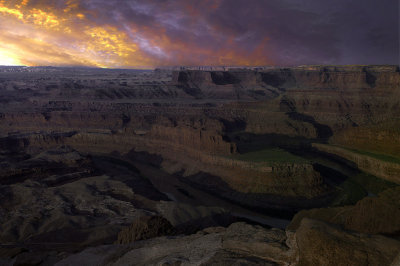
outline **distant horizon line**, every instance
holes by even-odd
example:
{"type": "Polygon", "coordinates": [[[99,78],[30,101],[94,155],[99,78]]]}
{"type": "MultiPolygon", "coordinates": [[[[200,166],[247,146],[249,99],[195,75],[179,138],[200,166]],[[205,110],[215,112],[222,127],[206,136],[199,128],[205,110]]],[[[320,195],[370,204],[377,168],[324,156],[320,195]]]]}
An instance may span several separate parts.
{"type": "Polygon", "coordinates": [[[145,67],[146,66],[140,67],[131,68],[117,67],[107,67],[85,66],[61,66],[43,65],[37,66],[15,65],[0,65],[0,68],[9,67],[15,67],[38,68],[82,68],[91,69],[128,70],[153,70],[158,69],[181,68],[261,68],[265,67],[276,68],[292,67],[323,66],[395,66],[399,67],[399,65],[393,64],[304,64],[302,65],[257,65],[251,66],[229,65],[175,65],[167,66],[145,67]]]}

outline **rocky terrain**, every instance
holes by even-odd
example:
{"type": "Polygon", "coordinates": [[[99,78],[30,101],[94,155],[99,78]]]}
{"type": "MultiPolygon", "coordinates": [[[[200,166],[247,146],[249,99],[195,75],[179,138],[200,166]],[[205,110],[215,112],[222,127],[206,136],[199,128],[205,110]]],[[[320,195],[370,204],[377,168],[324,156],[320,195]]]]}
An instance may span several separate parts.
{"type": "Polygon", "coordinates": [[[400,75],[398,66],[302,66],[291,68],[193,70],[185,69],[177,70],[159,69],[152,71],[75,68],[21,68],[0,70],[0,265],[78,265],[160,265],[390,265],[400,250],[398,191],[400,180],[400,75]]]}

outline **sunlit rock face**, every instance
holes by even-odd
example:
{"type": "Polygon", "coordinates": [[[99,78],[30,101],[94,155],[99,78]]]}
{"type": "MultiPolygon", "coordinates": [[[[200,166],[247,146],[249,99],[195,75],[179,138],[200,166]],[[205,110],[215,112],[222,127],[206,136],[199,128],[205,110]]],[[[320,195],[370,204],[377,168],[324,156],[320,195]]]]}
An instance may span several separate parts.
{"type": "MultiPolygon", "coordinates": [[[[201,261],[205,255],[210,263],[238,261],[283,264],[299,262],[303,265],[328,262],[336,252],[345,252],[336,243],[344,241],[355,250],[357,257],[346,253],[346,259],[359,266],[367,259],[362,255],[375,249],[371,263],[393,260],[397,245],[398,224],[396,216],[400,141],[400,103],[400,73],[396,66],[306,66],[291,68],[278,68],[198,70],[177,70],[159,69],[155,71],[111,70],[80,68],[33,68],[15,67],[3,68],[0,74],[0,137],[1,242],[10,246],[4,248],[5,260],[39,260],[64,263],[90,258],[103,263],[123,264],[128,260],[136,261],[142,250],[158,250],[157,261],[169,252],[168,263],[183,260],[190,264],[201,261]],[[309,253],[315,247],[306,238],[330,245],[320,254],[309,253]],[[205,248],[190,256],[186,247],[198,243],[205,248]],[[161,227],[159,232],[148,230],[152,222],[142,217],[158,217],[154,224],[161,227]],[[241,221],[256,223],[281,229],[270,229],[235,223],[241,221]],[[346,232],[339,228],[303,218],[310,218],[338,225],[353,232],[346,232]],[[389,239],[374,236],[370,239],[360,233],[385,234],[389,239]],[[54,253],[48,253],[52,242],[61,243],[54,253]],[[124,244],[134,241],[134,247],[117,246],[118,241],[124,244]],[[381,250],[379,244],[394,246],[389,251],[381,250]],[[264,240],[252,237],[262,234],[264,240]],[[291,225],[284,230],[294,215],[291,225]]],[[[145,253],[143,263],[150,262],[152,253],[145,253]]]]}

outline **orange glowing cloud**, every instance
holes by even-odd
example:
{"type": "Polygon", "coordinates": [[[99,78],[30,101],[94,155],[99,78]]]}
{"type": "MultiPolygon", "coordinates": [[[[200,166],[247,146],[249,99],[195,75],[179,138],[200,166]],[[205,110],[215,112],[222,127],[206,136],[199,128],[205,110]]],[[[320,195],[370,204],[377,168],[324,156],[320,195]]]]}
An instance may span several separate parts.
{"type": "Polygon", "coordinates": [[[11,15],[16,16],[18,19],[23,20],[24,16],[22,12],[20,10],[6,7],[1,3],[0,4],[0,13],[4,14],[8,14],[11,15]]]}
{"type": "MultiPolygon", "coordinates": [[[[268,61],[265,56],[260,53],[247,53],[235,46],[212,49],[196,42],[170,36],[169,29],[161,23],[154,22],[150,25],[124,19],[119,22],[101,20],[101,12],[89,8],[82,5],[83,1],[75,0],[43,1],[7,1],[1,0],[0,5],[0,64],[22,64],[30,66],[43,65],[81,65],[101,67],[152,67],[164,65],[237,65],[264,64],[268,61]]],[[[200,13],[196,8],[184,1],[183,11],[192,16],[192,23],[200,13]]],[[[202,9],[218,9],[220,0],[208,0],[199,4],[202,9]]],[[[144,8],[137,16],[148,17],[144,8]]],[[[168,22],[169,28],[174,22],[168,22]]]]}
{"type": "Polygon", "coordinates": [[[275,64],[284,65],[307,64],[397,64],[399,51],[398,46],[398,29],[392,26],[398,24],[398,18],[396,1],[388,0],[385,5],[375,1],[353,0],[337,0],[331,5],[323,4],[321,0],[310,0],[305,4],[299,4],[299,0],[234,0],[112,0],[0,0],[0,63],[35,65],[81,65],[105,67],[137,68],[173,65],[223,65],[250,66],[275,64]]]}
{"type": "MultiPolygon", "coordinates": [[[[4,1],[0,2],[1,19],[13,25],[9,27],[4,26],[0,35],[2,54],[2,58],[5,58],[5,54],[9,54],[8,58],[13,57],[12,64],[19,62],[26,65],[83,65],[103,67],[128,67],[143,66],[143,61],[136,45],[128,39],[125,33],[113,27],[91,25],[90,21],[85,21],[85,15],[76,10],[77,4],[73,1],[67,1],[65,9],[60,12],[51,8],[30,7],[27,0],[13,6],[7,6],[4,1]]],[[[4,63],[11,62],[10,59],[2,59],[4,63]]]]}

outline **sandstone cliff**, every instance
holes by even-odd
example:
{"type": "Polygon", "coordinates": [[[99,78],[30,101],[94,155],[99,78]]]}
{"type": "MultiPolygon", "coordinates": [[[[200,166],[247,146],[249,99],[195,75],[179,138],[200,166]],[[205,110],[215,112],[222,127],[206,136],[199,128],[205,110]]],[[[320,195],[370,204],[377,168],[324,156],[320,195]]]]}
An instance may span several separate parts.
{"type": "Polygon", "coordinates": [[[314,143],[313,146],[314,147],[321,151],[339,156],[343,158],[356,164],[359,169],[376,176],[398,184],[400,184],[400,164],[379,159],[373,157],[369,155],[365,155],[358,152],[353,151],[343,148],[335,146],[314,143]]]}

